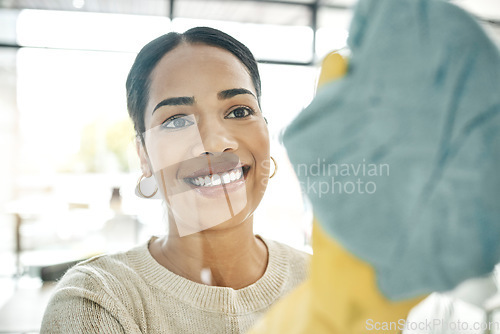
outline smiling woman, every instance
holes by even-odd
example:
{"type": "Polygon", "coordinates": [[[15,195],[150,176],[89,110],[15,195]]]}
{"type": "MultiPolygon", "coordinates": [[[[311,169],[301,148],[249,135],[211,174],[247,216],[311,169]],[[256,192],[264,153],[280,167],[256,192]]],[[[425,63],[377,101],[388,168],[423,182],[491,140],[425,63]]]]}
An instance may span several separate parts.
{"type": "Polygon", "coordinates": [[[157,38],[145,46],[138,55],[127,79],[128,108],[137,133],[137,148],[143,174],[136,191],[144,197],[162,197],[166,203],[169,226],[169,235],[151,238],[147,243],[126,252],[93,258],[72,268],[61,281],[46,311],[42,327],[42,333],[245,333],[268,308],[305,278],[308,255],[283,244],[253,235],[253,214],[263,197],[269,177],[270,156],[267,123],[260,109],[260,78],[256,61],[250,51],[242,44],[223,32],[210,28],[192,28],[183,34],[170,33],[157,38]],[[148,193],[145,181],[156,185],[148,193]]]}

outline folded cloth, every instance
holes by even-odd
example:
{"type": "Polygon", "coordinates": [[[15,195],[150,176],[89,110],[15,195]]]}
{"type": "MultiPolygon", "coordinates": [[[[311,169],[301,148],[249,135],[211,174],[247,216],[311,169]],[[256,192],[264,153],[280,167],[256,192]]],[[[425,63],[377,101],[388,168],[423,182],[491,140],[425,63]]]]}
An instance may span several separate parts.
{"type": "Polygon", "coordinates": [[[463,280],[489,272],[500,259],[500,177],[498,173],[500,162],[500,55],[498,50],[471,16],[452,4],[433,0],[361,0],[357,6],[351,26],[348,43],[352,53],[346,77],[320,88],[314,100],[295,120],[285,132],[283,140],[300,181],[313,204],[315,216],[325,231],[348,251],[374,267],[378,288],[390,300],[400,300],[432,292],[451,289],[463,280]]]}

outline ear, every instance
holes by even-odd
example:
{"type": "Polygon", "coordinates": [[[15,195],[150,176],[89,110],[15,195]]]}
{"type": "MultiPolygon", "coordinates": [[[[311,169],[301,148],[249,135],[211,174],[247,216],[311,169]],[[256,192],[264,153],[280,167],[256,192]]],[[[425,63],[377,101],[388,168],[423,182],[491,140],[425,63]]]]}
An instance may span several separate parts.
{"type": "Polygon", "coordinates": [[[140,164],[142,172],[145,177],[150,177],[152,174],[149,159],[149,155],[148,157],[147,151],[140,137],[141,136],[136,136],[136,150],[140,160],[140,164]]]}

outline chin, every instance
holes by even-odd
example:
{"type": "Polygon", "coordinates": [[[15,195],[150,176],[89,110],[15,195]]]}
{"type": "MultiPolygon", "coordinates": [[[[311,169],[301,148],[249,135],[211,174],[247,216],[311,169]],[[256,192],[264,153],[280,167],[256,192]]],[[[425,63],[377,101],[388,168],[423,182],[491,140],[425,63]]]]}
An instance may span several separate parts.
{"type": "Polygon", "coordinates": [[[245,188],[237,192],[231,192],[228,196],[209,198],[200,195],[194,191],[187,192],[173,196],[169,196],[169,210],[180,236],[183,236],[203,231],[209,229],[216,229],[233,226],[240,224],[253,212],[250,207],[249,201],[248,203],[245,188]]]}

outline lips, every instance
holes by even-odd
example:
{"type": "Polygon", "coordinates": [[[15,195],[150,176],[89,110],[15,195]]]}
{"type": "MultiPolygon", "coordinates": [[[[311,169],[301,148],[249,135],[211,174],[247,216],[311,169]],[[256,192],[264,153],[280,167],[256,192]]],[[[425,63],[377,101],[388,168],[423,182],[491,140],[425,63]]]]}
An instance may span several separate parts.
{"type": "Polygon", "coordinates": [[[196,176],[192,177],[187,177],[183,180],[194,187],[202,187],[207,188],[214,187],[222,185],[226,185],[237,182],[244,179],[250,166],[244,165],[228,170],[222,170],[218,169],[218,172],[212,169],[211,173],[204,174],[204,171],[196,171],[196,176]]]}
{"type": "Polygon", "coordinates": [[[210,196],[236,189],[244,185],[250,166],[241,162],[239,158],[236,154],[228,152],[222,152],[198,157],[187,160],[181,163],[178,167],[178,173],[177,178],[190,188],[195,189],[201,194],[210,196]]]}
{"type": "Polygon", "coordinates": [[[214,174],[221,174],[244,166],[244,164],[240,163],[238,159],[226,159],[222,160],[214,158],[203,158],[199,163],[184,167],[182,165],[183,172],[179,178],[183,179],[188,178],[194,178],[201,177],[210,176],[214,174]],[[191,170],[190,172],[187,170],[191,170]]]}

